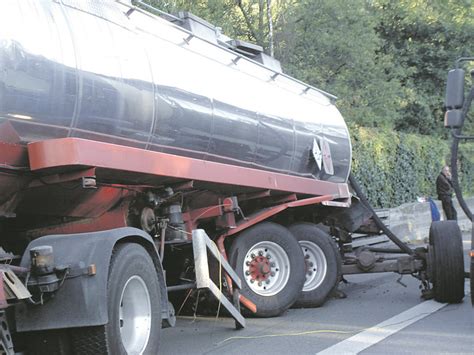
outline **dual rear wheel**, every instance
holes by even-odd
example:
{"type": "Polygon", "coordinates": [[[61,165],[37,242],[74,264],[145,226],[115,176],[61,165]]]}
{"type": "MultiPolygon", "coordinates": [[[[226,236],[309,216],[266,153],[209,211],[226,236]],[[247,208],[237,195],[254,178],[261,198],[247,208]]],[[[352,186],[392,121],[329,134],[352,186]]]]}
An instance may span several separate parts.
{"type": "Polygon", "coordinates": [[[339,250],[333,239],[325,232],[316,225],[309,223],[297,223],[289,228],[299,243],[304,255],[305,267],[305,282],[301,292],[295,304],[296,307],[319,307],[333,294],[341,278],[341,268],[342,262],[339,250]]]}
{"type": "Polygon", "coordinates": [[[296,224],[288,228],[274,223],[266,222],[249,229],[240,234],[233,243],[229,255],[230,262],[243,282],[242,294],[253,302],[257,308],[256,317],[269,317],[278,316],[293,305],[301,307],[321,306],[336,287],[340,277],[340,257],[337,247],[331,237],[325,233],[314,224],[306,223],[296,224]]]}

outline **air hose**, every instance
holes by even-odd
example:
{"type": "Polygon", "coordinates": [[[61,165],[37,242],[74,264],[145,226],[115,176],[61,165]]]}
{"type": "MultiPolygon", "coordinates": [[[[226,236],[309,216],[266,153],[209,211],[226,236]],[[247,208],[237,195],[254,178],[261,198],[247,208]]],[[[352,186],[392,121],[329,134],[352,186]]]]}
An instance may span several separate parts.
{"type": "Polygon", "coordinates": [[[391,231],[390,231],[378,216],[368,201],[361,189],[352,172],[349,177],[350,183],[357,195],[360,199],[361,203],[371,212],[373,220],[380,229],[386,234],[388,238],[400,248],[405,254],[413,255],[415,252],[403,242],[391,231]]]}

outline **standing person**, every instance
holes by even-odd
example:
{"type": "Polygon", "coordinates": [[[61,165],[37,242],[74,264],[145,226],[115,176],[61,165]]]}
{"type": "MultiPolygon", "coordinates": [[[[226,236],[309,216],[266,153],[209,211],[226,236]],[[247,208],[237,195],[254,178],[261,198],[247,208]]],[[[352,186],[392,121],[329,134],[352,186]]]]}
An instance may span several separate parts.
{"type": "Polygon", "coordinates": [[[452,197],[453,193],[453,187],[451,179],[451,174],[449,166],[444,166],[441,171],[436,181],[436,188],[439,200],[441,200],[443,209],[448,220],[457,220],[457,213],[453,205],[452,197]]]}

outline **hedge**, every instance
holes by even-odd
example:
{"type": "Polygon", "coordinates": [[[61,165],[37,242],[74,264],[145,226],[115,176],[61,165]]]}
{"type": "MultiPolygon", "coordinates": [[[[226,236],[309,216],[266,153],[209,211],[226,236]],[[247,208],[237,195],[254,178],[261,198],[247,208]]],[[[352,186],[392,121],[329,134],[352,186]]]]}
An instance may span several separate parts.
{"type": "MultiPolygon", "coordinates": [[[[352,139],[353,151],[352,171],[373,206],[380,208],[394,207],[407,202],[414,202],[420,196],[430,196],[436,199],[436,179],[443,165],[449,162],[451,142],[443,138],[403,133],[391,130],[375,128],[369,128],[352,125],[350,129],[352,139]]],[[[461,145],[459,161],[461,185],[464,193],[469,196],[474,194],[474,155],[472,150],[464,149],[461,145]]]]}

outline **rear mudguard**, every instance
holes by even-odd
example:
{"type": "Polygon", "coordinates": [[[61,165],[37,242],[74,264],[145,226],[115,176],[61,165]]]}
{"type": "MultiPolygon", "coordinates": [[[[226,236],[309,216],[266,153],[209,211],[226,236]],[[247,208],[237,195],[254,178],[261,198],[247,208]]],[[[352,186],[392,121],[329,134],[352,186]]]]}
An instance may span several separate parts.
{"type": "Polygon", "coordinates": [[[16,329],[19,332],[103,325],[108,323],[107,298],[107,284],[110,261],[114,248],[117,243],[133,242],[142,245],[150,254],[154,262],[160,286],[162,306],[162,318],[168,318],[168,305],[165,278],[159,257],[151,237],[140,229],[127,227],[110,230],[90,233],[60,235],[50,235],[36,239],[29,244],[21,260],[21,266],[30,268],[30,249],[42,245],[48,245],[53,246],[55,266],[69,266],[73,268],[86,268],[94,263],[96,270],[96,274],[92,276],[87,275],[66,279],[62,286],[53,297],[48,299],[43,305],[21,304],[17,306],[15,311],[16,329]]]}

